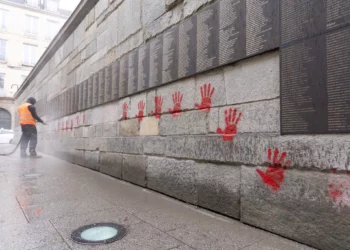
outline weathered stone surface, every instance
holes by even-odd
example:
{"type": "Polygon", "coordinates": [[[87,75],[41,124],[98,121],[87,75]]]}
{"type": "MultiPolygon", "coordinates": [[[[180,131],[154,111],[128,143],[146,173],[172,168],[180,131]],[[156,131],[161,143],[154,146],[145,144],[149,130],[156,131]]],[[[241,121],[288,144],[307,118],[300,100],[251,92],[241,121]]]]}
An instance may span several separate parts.
{"type": "Polygon", "coordinates": [[[147,178],[147,187],[149,188],[179,199],[193,204],[197,204],[197,189],[196,185],[197,171],[194,161],[179,161],[174,159],[154,157],[148,157],[147,178]]]}
{"type": "Polygon", "coordinates": [[[125,119],[125,118],[129,118],[131,117],[130,110],[131,105],[129,96],[128,98],[121,99],[118,103],[118,120],[125,119]],[[124,117],[125,116],[127,117],[124,117]]]}
{"type": "Polygon", "coordinates": [[[146,103],[146,115],[148,115],[153,111],[155,110],[155,101],[156,91],[154,90],[147,92],[146,103]]]}
{"type": "MultiPolygon", "coordinates": [[[[288,170],[284,172],[284,179],[281,184],[279,190],[275,190],[264,183],[260,175],[257,173],[256,168],[242,166],[241,189],[241,220],[246,223],[259,227],[297,241],[323,249],[348,249],[350,242],[347,229],[350,227],[350,206],[338,207],[332,203],[332,199],[329,195],[329,190],[327,190],[328,182],[327,178],[330,174],[292,170],[288,170]],[[312,231],[312,237],[309,236],[312,231]]],[[[266,173],[266,168],[259,168],[262,172],[266,173]]]]}
{"type": "Polygon", "coordinates": [[[163,0],[144,0],[141,2],[142,6],[142,25],[145,26],[146,26],[152,22],[164,13],[166,9],[165,8],[165,1],[163,0]]]}
{"type": "Polygon", "coordinates": [[[117,136],[118,128],[118,123],[114,122],[112,123],[104,123],[103,126],[103,137],[113,137],[117,136]]]}
{"type": "Polygon", "coordinates": [[[180,3],[184,1],[185,0],[165,0],[166,11],[167,10],[169,10],[173,8],[180,3]]]}
{"type": "Polygon", "coordinates": [[[100,153],[98,152],[85,151],[84,160],[84,166],[91,169],[95,170],[99,170],[99,159],[100,153]]]}
{"type": "Polygon", "coordinates": [[[192,14],[196,11],[201,7],[206,4],[210,2],[217,1],[215,0],[184,0],[184,17],[190,16],[192,14]]]}
{"type": "Polygon", "coordinates": [[[202,101],[201,88],[202,86],[203,88],[203,92],[205,92],[204,90],[204,86],[206,83],[207,87],[207,92],[208,93],[203,93],[204,97],[210,97],[211,99],[211,106],[213,107],[226,105],[226,91],[224,78],[223,69],[216,69],[207,73],[201,74],[196,77],[196,85],[195,100],[195,104],[200,105],[202,101]],[[212,96],[210,95],[212,90],[213,88],[214,90],[212,96]],[[209,88],[209,84],[210,86],[210,91],[209,88]]]}
{"type": "Polygon", "coordinates": [[[159,119],[158,119],[155,117],[144,117],[141,122],[140,125],[140,135],[143,136],[152,136],[159,135],[159,119]]]}
{"type": "Polygon", "coordinates": [[[122,154],[114,153],[109,153],[101,152],[100,157],[100,172],[104,173],[117,178],[121,179],[122,175],[123,157],[123,155],[122,154]]]}
{"type": "Polygon", "coordinates": [[[232,121],[230,121],[230,124],[234,124],[238,117],[241,112],[242,116],[237,126],[237,133],[254,132],[260,132],[265,133],[274,132],[279,133],[280,129],[280,102],[279,98],[274,100],[258,102],[233,106],[228,106],[219,109],[219,122],[220,128],[224,131],[226,127],[225,117],[231,117],[229,112],[225,115],[226,110],[232,109],[232,117],[235,109],[237,109],[236,118],[232,121]]]}
{"type": "Polygon", "coordinates": [[[172,135],[195,134],[206,134],[208,131],[208,113],[204,112],[192,111],[190,112],[183,112],[178,116],[174,117],[171,115],[163,115],[160,120],[160,135],[172,135]]]}
{"type": "Polygon", "coordinates": [[[79,150],[75,150],[74,153],[72,164],[73,163],[77,165],[84,166],[84,151],[79,150]]]}
{"type": "Polygon", "coordinates": [[[131,104],[130,113],[129,117],[134,118],[140,115],[145,116],[147,116],[146,109],[147,111],[146,105],[147,101],[146,100],[146,93],[142,93],[142,94],[132,96],[131,99],[131,104]]]}
{"type": "Polygon", "coordinates": [[[236,64],[224,68],[226,91],[227,104],[243,103],[267,99],[277,98],[279,95],[280,74],[279,65],[279,52],[273,52],[250,58],[236,64]]]}
{"type": "Polygon", "coordinates": [[[97,41],[96,39],[94,40],[87,46],[86,51],[87,58],[91,57],[93,55],[97,52],[97,41]]]}
{"type": "Polygon", "coordinates": [[[127,137],[123,139],[123,148],[122,152],[128,154],[143,154],[143,142],[144,138],[142,137],[127,137]]]}
{"type": "Polygon", "coordinates": [[[95,137],[102,137],[104,132],[104,124],[103,123],[95,125],[95,137]]]}
{"type": "Polygon", "coordinates": [[[123,146],[124,138],[118,137],[114,138],[103,138],[102,142],[100,146],[100,150],[106,152],[116,152],[120,153],[124,151],[123,148],[123,146]]]}
{"type": "Polygon", "coordinates": [[[198,174],[196,184],[198,191],[198,205],[238,219],[239,219],[240,215],[240,168],[233,166],[209,164],[197,164],[198,174]]]}
{"type": "Polygon", "coordinates": [[[91,126],[87,127],[88,132],[86,133],[88,133],[88,137],[91,138],[91,137],[95,137],[95,135],[96,127],[94,126],[91,126]]]}
{"type": "Polygon", "coordinates": [[[138,136],[139,134],[140,129],[140,125],[137,119],[130,119],[132,120],[128,120],[120,121],[119,124],[119,132],[120,136],[138,136]]]}
{"type": "Polygon", "coordinates": [[[144,142],[144,152],[145,154],[156,155],[164,155],[166,149],[167,143],[166,138],[158,136],[151,136],[149,137],[145,137],[144,142]]]}
{"type": "Polygon", "coordinates": [[[117,23],[115,23],[116,29],[117,32],[115,33],[117,37],[119,44],[132,34],[136,33],[141,27],[141,5],[139,0],[130,0],[128,1],[124,1],[121,5],[117,10],[117,23]]]}
{"type": "Polygon", "coordinates": [[[123,158],[124,158],[124,162],[122,170],[122,176],[124,180],[128,181],[141,186],[146,186],[146,175],[147,161],[147,157],[138,155],[124,155],[123,158]]]}
{"type": "Polygon", "coordinates": [[[119,117],[119,115],[118,102],[112,102],[107,104],[102,107],[102,112],[104,113],[104,117],[103,122],[107,123],[108,122],[117,122],[119,117]]]}
{"type": "Polygon", "coordinates": [[[209,114],[209,131],[207,132],[212,133],[216,133],[219,126],[219,108],[211,108],[209,114]]]}
{"type": "Polygon", "coordinates": [[[95,13],[97,19],[103,12],[103,11],[107,9],[109,2],[109,0],[99,0],[97,4],[95,6],[95,13]]]}

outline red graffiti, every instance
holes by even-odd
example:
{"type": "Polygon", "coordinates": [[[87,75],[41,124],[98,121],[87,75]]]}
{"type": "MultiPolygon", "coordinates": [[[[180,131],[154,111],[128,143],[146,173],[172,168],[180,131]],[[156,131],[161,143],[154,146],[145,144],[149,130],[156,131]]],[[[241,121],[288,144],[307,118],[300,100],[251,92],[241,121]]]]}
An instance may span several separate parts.
{"type": "Polygon", "coordinates": [[[328,187],[329,194],[330,196],[333,200],[333,201],[337,201],[338,200],[342,197],[343,193],[342,188],[343,190],[343,186],[341,183],[337,188],[334,184],[330,184],[328,187]]]}
{"type": "Polygon", "coordinates": [[[279,150],[275,148],[273,159],[272,158],[272,149],[269,149],[268,152],[269,167],[265,173],[263,172],[259,169],[256,170],[261,177],[264,183],[269,186],[274,190],[279,190],[280,186],[284,179],[284,175],[285,169],[289,166],[291,162],[288,160],[284,161],[288,153],[284,152],[283,152],[279,158],[279,150]]]}
{"type": "Polygon", "coordinates": [[[141,122],[144,116],[144,112],[145,104],[143,100],[142,100],[138,102],[138,109],[139,111],[137,115],[136,114],[136,118],[138,118],[138,121],[141,122]]]}
{"type": "Polygon", "coordinates": [[[61,126],[62,131],[65,131],[64,122],[63,120],[62,123],[62,128],[61,126]]]}
{"type": "Polygon", "coordinates": [[[220,128],[217,129],[217,133],[222,135],[223,140],[226,141],[232,141],[237,133],[237,126],[242,116],[242,115],[240,112],[237,117],[237,109],[234,109],[234,111],[232,108],[225,110],[225,120],[226,126],[224,130],[223,130],[220,128]]]}
{"type": "Polygon", "coordinates": [[[183,99],[183,94],[180,93],[180,92],[176,92],[172,94],[172,98],[174,105],[173,109],[169,108],[169,112],[172,113],[172,116],[175,117],[180,115],[181,113],[181,103],[183,99]]]}
{"type": "Polygon", "coordinates": [[[154,100],[155,104],[155,111],[151,111],[151,115],[155,115],[155,116],[158,120],[161,116],[162,111],[163,97],[161,96],[155,96],[154,100]]]}
{"type": "Polygon", "coordinates": [[[126,120],[127,119],[128,105],[126,102],[124,102],[123,107],[123,117],[122,115],[123,120],[126,120]]]}
{"type": "Polygon", "coordinates": [[[201,104],[195,104],[195,106],[203,112],[209,112],[211,107],[212,101],[212,97],[215,91],[215,88],[213,88],[212,89],[211,84],[204,84],[204,87],[200,87],[201,94],[202,100],[201,104]]]}
{"type": "Polygon", "coordinates": [[[337,172],[337,168],[332,168],[332,172],[335,173],[337,172]]]}

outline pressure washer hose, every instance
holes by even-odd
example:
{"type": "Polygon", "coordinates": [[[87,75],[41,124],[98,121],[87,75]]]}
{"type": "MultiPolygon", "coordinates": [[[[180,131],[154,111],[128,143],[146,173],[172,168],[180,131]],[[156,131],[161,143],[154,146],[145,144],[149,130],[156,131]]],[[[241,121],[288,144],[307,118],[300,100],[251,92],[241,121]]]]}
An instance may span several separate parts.
{"type": "Polygon", "coordinates": [[[20,139],[18,143],[13,150],[9,153],[4,154],[0,154],[0,156],[9,156],[13,154],[14,152],[15,154],[15,152],[18,148],[22,140],[23,136],[23,134],[22,134],[20,139]]]}

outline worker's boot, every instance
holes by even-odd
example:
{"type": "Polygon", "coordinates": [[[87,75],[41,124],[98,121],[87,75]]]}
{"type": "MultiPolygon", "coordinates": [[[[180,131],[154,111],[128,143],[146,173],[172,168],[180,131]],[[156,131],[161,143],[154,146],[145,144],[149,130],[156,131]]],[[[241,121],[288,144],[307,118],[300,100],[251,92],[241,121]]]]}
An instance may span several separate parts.
{"type": "Polygon", "coordinates": [[[32,151],[31,153],[30,151],[30,156],[28,157],[33,158],[42,158],[42,156],[36,155],[38,154],[34,151],[32,151]]]}
{"type": "Polygon", "coordinates": [[[20,156],[22,158],[27,158],[28,156],[26,152],[27,151],[21,151],[20,156]]]}

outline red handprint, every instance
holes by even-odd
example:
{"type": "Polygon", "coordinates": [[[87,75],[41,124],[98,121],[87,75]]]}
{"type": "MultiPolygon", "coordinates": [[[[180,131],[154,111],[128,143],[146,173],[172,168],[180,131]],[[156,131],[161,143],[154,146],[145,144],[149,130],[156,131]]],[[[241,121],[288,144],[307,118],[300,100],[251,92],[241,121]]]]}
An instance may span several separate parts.
{"type": "Polygon", "coordinates": [[[338,185],[334,184],[330,184],[328,187],[329,194],[333,201],[336,202],[341,199],[341,198],[343,194],[343,186],[342,184],[338,185]]]}
{"type": "Polygon", "coordinates": [[[259,169],[256,170],[261,177],[265,184],[271,186],[273,190],[277,190],[281,187],[280,186],[284,179],[284,172],[286,168],[291,164],[290,160],[286,160],[284,163],[284,161],[287,155],[284,151],[279,158],[279,150],[275,148],[273,159],[272,158],[272,149],[269,149],[268,152],[269,167],[265,173],[263,172],[259,169]]]}
{"type": "Polygon", "coordinates": [[[137,117],[139,122],[141,122],[144,116],[144,112],[145,104],[143,100],[139,101],[138,105],[138,109],[139,111],[137,115],[135,116],[137,117]]]}
{"type": "Polygon", "coordinates": [[[213,88],[212,89],[211,84],[204,84],[204,88],[203,86],[201,87],[200,88],[202,100],[201,104],[195,104],[195,106],[203,112],[209,112],[211,107],[212,99],[213,93],[214,95],[215,88],[213,88]]]}
{"type": "Polygon", "coordinates": [[[239,114],[237,118],[236,119],[237,113],[237,109],[234,109],[234,111],[232,108],[225,110],[225,120],[226,126],[224,130],[223,130],[220,128],[217,129],[217,133],[222,135],[224,141],[232,141],[237,133],[237,126],[242,116],[242,115],[240,112],[239,114]]]}
{"type": "Polygon", "coordinates": [[[123,107],[123,114],[122,119],[125,120],[127,119],[128,106],[127,102],[124,102],[123,107]]]}
{"type": "Polygon", "coordinates": [[[183,98],[183,94],[180,93],[180,92],[176,92],[172,94],[172,98],[174,105],[173,109],[169,108],[169,112],[172,113],[173,117],[179,116],[181,112],[181,103],[183,98]]]}
{"type": "Polygon", "coordinates": [[[155,112],[153,111],[151,111],[151,115],[155,115],[155,117],[159,119],[161,116],[162,111],[163,97],[161,96],[155,96],[154,101],[155,99],[155,112]]]}

